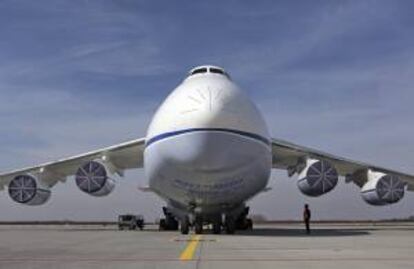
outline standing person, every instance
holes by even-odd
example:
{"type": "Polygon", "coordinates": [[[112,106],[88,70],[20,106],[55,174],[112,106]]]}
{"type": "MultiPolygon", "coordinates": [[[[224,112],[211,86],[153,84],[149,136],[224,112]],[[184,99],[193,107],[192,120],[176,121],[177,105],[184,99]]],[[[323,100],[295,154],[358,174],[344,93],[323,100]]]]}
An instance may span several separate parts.
{"type": "Polygon", "coordinates": [[[308,204],[305,204],[304,207],[303,215],[303,219],[305,223],[306,229],[307,234],[310,234],[310,226],[311,212],[309,208],[308,204]]]}

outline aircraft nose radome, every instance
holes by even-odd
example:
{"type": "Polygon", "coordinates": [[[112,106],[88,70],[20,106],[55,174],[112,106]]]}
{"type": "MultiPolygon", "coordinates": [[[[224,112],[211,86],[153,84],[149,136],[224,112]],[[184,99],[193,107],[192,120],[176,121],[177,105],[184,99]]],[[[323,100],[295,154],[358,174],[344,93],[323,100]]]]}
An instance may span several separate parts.
{"type": "Polygon", "coordinates": [[[185,132],[177,134],[173,133],[168,138],[159,140],[151,144],[146,150],[149,155],[146,157],[157,156],[157,159],[153,162],[163,162],[185,171],[201,172],[209,175],[232,171],[248,166],[256,162],[256,157],[264,155],[268,150],[260,144],[261,142],[239,134],[219,129],[191,129],[185,132]]]}
{"type": "Polygon", "coordinates": [[[237,108],[226,93],[225,90],[215,87],[208,86],[203,88],[196,88],[190,91],[186,97],[180,110],[180,113],[185,116],[187,115],[204,114],[207,116],[214,116],[218,115],[223,112],[237,113],[237,108]]]}
{"type": "Polygon", "coordinates": [[[240,129],[248,131],[254,131],[263,128],[255,125],[260,121],[260,116],[251,102],[235,84],[227,80],[215,79],[201,79],[188,82],[177,89],[177,93],[174,99],[179,104],[175,113],[177,113],[177,120],[186,125],[194,125],[201,128],[227,128],[240,129]]]}
{"type": "Polygon", "coordinates": [[[184,83],[175,89],[160,107],[154,117],[148,129],[147,137],[152,137],[159,136],[160,134],[198,128],[224,128],[257,134],[264,137],[268,137],[267,127],[261,115],[249,98],[231,81],[211,77],[196,79],[184,83]]]}

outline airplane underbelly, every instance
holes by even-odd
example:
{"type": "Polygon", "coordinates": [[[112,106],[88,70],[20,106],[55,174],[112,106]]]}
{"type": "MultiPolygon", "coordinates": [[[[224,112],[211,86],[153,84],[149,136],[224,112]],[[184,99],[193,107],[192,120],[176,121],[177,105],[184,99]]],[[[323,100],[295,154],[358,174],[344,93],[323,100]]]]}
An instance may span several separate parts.
{"type": "Polygon", "coordinates": [[[256,194],[266,186],[271,170],[271,151],[266,139],[250,134],[229,130],[216,130],[190,130],[172,133],[160,136],[148,144],[144,154],[145,170],[151,188],[161,196],[166,199],[185,206],[194,205],[198,207],[221,206],[237,204],[242,202],[256,194]]]}

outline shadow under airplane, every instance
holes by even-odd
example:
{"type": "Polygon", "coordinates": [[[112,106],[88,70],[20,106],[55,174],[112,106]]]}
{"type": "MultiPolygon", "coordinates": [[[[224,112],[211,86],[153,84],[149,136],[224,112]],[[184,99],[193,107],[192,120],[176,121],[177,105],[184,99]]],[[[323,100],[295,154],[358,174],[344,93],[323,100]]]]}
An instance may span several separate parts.
{"type": "Polygon", "coordinates": [[[329,228],[318,228],[312,229],[310,234],[307,234],[305,229],[295,228],[272,228],[255,228],[252,230],[240,230],[236,232],[237,235],[248,236],[277,236],[284,237],[282,236],[295,237],[326,237],[349,236],[361,236],[370,234],[369,229],[365,229],[357,228],[353,229],[329,228]]]}

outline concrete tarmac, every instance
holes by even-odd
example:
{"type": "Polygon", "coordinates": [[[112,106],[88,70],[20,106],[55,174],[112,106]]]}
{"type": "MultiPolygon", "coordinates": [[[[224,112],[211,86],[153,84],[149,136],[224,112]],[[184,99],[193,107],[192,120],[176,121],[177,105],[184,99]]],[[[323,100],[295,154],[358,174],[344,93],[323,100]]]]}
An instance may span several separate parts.
{"type": "Polygon", "coordinates": [[[234,235],[223,235],[204,234],[200,236],[191,235],[181,235],[177,232],[159,232],[154,225],[143,231],[118,231],[115,226],[43,225],[28,226],[8,225],[0,225],[0,268],[172,268],[278,268],[356,268],[414,268],[414,224],[400,224],[384,225],[354,224],[333,225],[329,224],[315,224],[312,234],[308,236],[304,232],[302,225],[294,224],[256,226],[253,231],[239,232],[234,235]]]}

